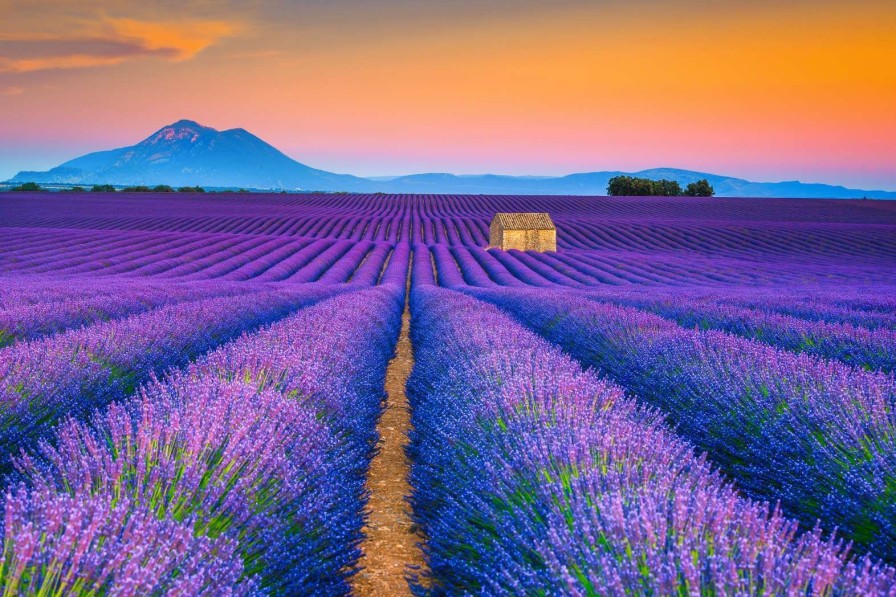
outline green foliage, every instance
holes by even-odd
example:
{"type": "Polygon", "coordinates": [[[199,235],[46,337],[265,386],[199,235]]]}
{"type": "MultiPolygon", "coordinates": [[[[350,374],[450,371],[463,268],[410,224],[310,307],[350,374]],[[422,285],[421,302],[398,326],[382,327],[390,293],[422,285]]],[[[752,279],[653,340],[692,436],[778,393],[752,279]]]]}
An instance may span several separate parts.
{"type": "Polygon", "coordinates": [[[80,186],[74,186],[67,190],[70,192],[85,192],[86,190],[84,187],[80,186]]]}
{"type": "Polygon", "coordinates": [[[706,179],[702,179],[696,182],[688,184],[684,193],[686,196],[699,197],[710,197],[714,195],[714,190],[713,188],[706,179]]]}
{"type": "Polygon", "coordinates": [[[691,183],[683,190],[678,182],[664,179],[654,180],[629,176],[617,176],[610,179],[607,190],[609,196],[678,196],[709,197],[714,195],[714,190],[706,179],[691,183]]]}
{"type": "Polygon", "coordinates": [[[18,186],[9,189],[14,192],[39,192],[45,190],[34,182],[26,182],[18,186]]]}
{"type": "Polygon", "coordinates": [[[609,196],[678,196],[682,195],[682,190],[678,182],[664,179],[660,180],[656,180],[627,176],[617,176],[610,179],[607,190],[609,196]]]}
{"type": "Polygon", "coordinates": [[[654,186],[658,191],[655,195],[664,196],[679,196],[683,193],[681,187],[677,181],[663,179],[658,181],[654,181],[654,186]]]}
{"type": "MultiPolygon", "coordinates": [[[[200,186],[184,186],[177,188],[164,184],[160,184],[152,187],[144,185],[136,185],[123,188],[121,192],[144,192],[167,193],[177,192],[188,193],[204,193],[205,189],[200,186]]],[[[93,185],[90,192],[115,192],[116,190],[114,186],[107,184],[101,185],[93,185]]]]}

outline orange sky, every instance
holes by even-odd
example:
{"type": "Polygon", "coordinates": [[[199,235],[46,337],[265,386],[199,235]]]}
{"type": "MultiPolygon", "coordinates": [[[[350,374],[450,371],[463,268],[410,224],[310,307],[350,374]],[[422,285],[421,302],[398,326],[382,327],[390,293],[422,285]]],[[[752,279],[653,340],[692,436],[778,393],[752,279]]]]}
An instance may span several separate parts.
{"type": "Polygon", "coordinates": [[[764,180],[797,179],[896,190],[896,2],[802,2],[681,0],[668,2],[491,0],[444,2],[373,0],[250,2],[130,2],[0,1],[0,179],[26,168],[45,168],[87,151],[131,144],[172,121],[187,117],[217,128],[244,127],[299,160],[316,167],[364,175],[434,171],[557,174],[590,170],[683,167],[764,180]]]}

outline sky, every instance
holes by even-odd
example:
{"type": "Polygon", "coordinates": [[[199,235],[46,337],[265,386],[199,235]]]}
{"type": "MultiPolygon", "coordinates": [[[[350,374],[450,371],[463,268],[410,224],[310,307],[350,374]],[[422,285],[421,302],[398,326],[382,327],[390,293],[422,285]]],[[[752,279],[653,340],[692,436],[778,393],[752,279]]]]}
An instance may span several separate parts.
{"type": "Polygon", "coordinates": [[[764,181],[799,180],[896,191],[896,3],[891,0],[669,0],[454,0],[450,2],[419,0],[211,0],[115,1],[0,0],[0,181],[23,169],[46,169],[89,151],[132,145],[167,124],[186,118],[220,129],[243,127],[301,162],[322,169],[365,176],[434,172],[554,175],[590,171],[679,167],[764,181]]]}

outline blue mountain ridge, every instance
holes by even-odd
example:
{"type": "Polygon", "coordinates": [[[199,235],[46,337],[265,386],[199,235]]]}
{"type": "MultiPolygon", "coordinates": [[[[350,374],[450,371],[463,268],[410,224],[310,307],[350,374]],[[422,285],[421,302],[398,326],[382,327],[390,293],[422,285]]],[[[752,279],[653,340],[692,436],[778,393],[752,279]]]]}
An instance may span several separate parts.
{"type": "Polygon", "coordinates": [[[219,131],[190,120],[180,120],[159,130],[133,146],[91,153],[66,162],[47,171],[21,171],[10,182],[34,182],[47,184],[190,185],[260,189],[408,193],[585,195],[604,195],[610,177],[625,174],[654,179],[664,178],[677,181],[683,185],[706,177],[714,188],[717,196],[819,198],[855,198],[896,199],[896,192],[852,189],[841,186],[795,182],[755,182],[733,177],[673,168],[656,168],[636,172],[606,171],[579,173],[562,176],[457,175],[448,173],[427,173],[402,176],[366,178],[316,169],[296,161],[242,128],[219,131]]]}

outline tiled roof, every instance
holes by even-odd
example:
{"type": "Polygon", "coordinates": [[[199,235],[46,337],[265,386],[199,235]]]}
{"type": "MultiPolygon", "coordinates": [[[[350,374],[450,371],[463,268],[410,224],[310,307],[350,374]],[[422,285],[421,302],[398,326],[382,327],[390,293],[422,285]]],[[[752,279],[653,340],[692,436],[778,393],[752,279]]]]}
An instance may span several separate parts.
{"type": "Polygon", "coordinates": [[[495,218],[500,224],[503,229],[508,230],[554,230],[555,227],[548,213],[496,213],[495,218]]]}

